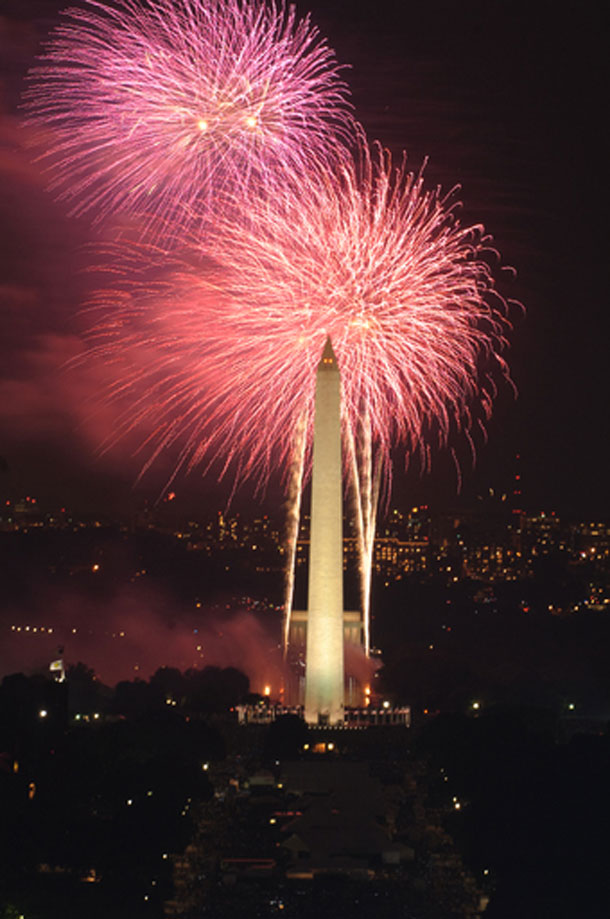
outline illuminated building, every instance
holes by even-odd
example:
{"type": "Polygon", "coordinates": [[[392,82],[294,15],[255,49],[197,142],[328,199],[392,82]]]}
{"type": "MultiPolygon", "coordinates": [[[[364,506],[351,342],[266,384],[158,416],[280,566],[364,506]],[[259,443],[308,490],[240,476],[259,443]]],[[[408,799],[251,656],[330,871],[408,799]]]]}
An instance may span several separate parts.
{"type": "Polygon", "coordinates": [[[532,557],[549,555],[558,549],[564,548],[561,538],[561,526],[559,518],[554,511],[548,512],[541,511],[537,514],[528,514],[523,521],[523,546],[532,557]]]}
{"type": "Polygon", "coordinates": [[[399,577],[403,574],[425,574],[428,563],[428,540],[401,540],[391,537],[383,537],[375,540],[373,559],[374,570],[378,573],[388,576],[399,577]]]}
{"type": "Polygon", "coordinates": [[[598,568],[607,569],[610,565],[610,525],[602,522],[582,522],[571,526],[570,540],[573,554],[578,562],[594,563],[598,568]]]}

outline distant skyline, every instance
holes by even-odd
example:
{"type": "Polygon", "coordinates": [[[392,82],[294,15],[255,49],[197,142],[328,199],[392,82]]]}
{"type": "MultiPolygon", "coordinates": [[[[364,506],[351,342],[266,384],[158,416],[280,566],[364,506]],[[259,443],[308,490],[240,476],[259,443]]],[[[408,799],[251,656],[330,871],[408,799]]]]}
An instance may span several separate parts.
{"type": "MultiPolygon", "coordinates": [[[[514,453],[521,453],[524,505],[582,516],[610,516],[610,483],[607,470],[608,321],[602,275],[605,212],[598,199],[604,183],[602,135],[606,59],[595,5],[560,11],[556,6],[473,2],[466,7],[447,1],[421,5],[390,2],[374,8],[366,2],[321,1],[297,4],[301,15],[309,10],[347,71],[357,115],[371,139],[378,139],[398,156],[404,146],[414,169],[428,156],[427,181],[447,189],[461,182],[465,222],[483,221],[507,264],[517,268],[517,279],[503,278],[501,292],[526,304],[527,316],[515,325],[508,358],[520,397],[514,401],[508,389],[499,393],[486,444],[477,441],[477,466],[473,473],[465,445],[459,446],[465,496],[510,485],[514,453]]],[[[0,13],[0,432],[0,454],[9,466],[0,476],[0,497],[27,489],[46,501],[69,502],[76,508],[109,509],[157,499],[172,459],[166,458],[132,490],[144,456],[134,456],[135,440],[101,457],[96,454],[101,439],[113,426],[112,410],[91,419],[91,399],[103,384],[106,368],[90,366],[74,375],[61,370],[63,363],[80,352],[78,312],[92,281],[82,270],[89,261],[83,246],[99,237],[86,220],[71,220],[44,189],[44,181],[22,144],[18,107],[25,74],[48,27],[64,4],[51,0],[7,0],[0,13]]],[[[447,452],[435,455],[432,476],[400,475],[401,461],[395,463],[393,503],[453,502],[457,475],[447,452]]],[[[232,491],[230,478],[219,488],[213,474],[203,480],[197,472],[173,485],[184,500],[221,505],[232,491]]],[[[263,514],[279,497],[279,470],[265,497],[254,497],[252,484],[237,497],[237,506],[255,502],[263,514]]]]}

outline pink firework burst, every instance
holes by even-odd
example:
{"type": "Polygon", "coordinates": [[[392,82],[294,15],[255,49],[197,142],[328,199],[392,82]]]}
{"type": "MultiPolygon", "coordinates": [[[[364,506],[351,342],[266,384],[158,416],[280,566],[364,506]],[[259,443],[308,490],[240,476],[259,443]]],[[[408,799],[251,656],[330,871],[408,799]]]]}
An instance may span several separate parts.
{"type": "Polygon", "coordinates": [[[509,378],[505,357],[508,303],[497,293],[489,261],[490,241],[481,226],[460,226],[453,196],[425,188],[422,174],[392,167],[389,155],[377,147],[372,154],[362,140],[359,160],[288,184],[272,199],[253,201],[246,217],[220,216],[214,236],[170,257],[161,252],[162,273],[153,268],[158,255],[151,249],[131,251],[113,288],[99,293],[93,305],[96,319],[92,335],[93,353],[118,364],[120,380],[112,394],[130,398],[116,436],[142,424],[149,430],[152,459],[163,448],[180,443],[179,466],[193,467],[215,456],[240,460],[240,474],[266,476],[272,466],[288,463],[297,429],[304,430],[306,443],[313,415],[314,374],[326,337],[330,334],[341,370],[345,432],[354,444],[365,434],[369,450],[388,471],[391,445],[402,443],[409,453],[427,451],[431,438],[445,443],[453,427],[469,431],[473,401],[481,418],[490,415],[497,377],[509,378]]]}
{"type": "Polygon", "coordinates": [[[51,174],[50,187],[62,198],[71,202],[75,216],[92,209],[97,219],[119,211],[156,220],[172,235],[186,223],[194,207],[201,217],[220,200],[227,186],[241,197],[254,179],[258,186],[273,186],[286,170],[308,171],[314,164],[330,161],[343,153],[354,126],[346,91],[334,55],[307,18],[298,20],[293,9],[281,0],[112,0],[85,0],[85,8],[69,8],[49,41],[40,64],[32,70],[24,102],[40,158],[51,174]]]}

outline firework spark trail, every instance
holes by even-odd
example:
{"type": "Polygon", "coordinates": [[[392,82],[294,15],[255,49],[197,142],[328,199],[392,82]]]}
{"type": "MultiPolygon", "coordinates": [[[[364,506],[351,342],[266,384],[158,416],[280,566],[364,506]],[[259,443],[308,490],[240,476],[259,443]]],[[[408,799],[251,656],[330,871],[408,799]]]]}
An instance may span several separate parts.
{"type": "Polygon", "coordinates": [[[116,440],[136,428],[148,432],[142,446],[152,462],[165,448],[179,449],[176,469],[207,468],[218,456],[241,473],[264,479],[273,468],[290,466],[298,419],[304,429],[304,475],[310,467],[315,372],[324,341],[330,334],[341,371],[344,439],[352,435],[356,451],[346,451],[347,473],[357,451],[365,417],[367,462],[351,477],[361,493],[362,568],[372,554],[376,497],[381,473],[390,474],[390,446],[401,443],[408,455],[419,455],[423,466],[430,463],[430,441],[446,445],[452,431],[466,431],[489,416],[496,389],[493,376],[510,378],[502,352],[507,345],[508,303],[497,293],[487,255],[493,251],[481,226],[461,227],[453,198],[425,189],[422,174],[393,168],[388,155],[378,147],[371,155],[362,141],[359,160],[286,183],[276,196],[252,201],[249,211],[238,220],[227,210],[217,219],[215,234],[171,254],[142,246],[124,255],[109,289],[99,292],[92,305],[96,315],[91,334],[92,353],[117,365],[117,383],[110,395],[126,405],[116,425],[116,440]]]}
{"type": "Polygon", "coordinates": [[[370,599],[373,556],[382,469],[380,458],[373,459],[370,419],[366,410],[361,423],[360,441],[348,425],[346,432],[347,461],[349,465],[354,507],[359,561],[359,570],[365,654],[368,658],[370,651],[370,599]]]}
{"type": "Polygon", "coordinates": [[[303,486],[306,440],[306,431],[305,418],[300,418],[296,425],[292,461],[290,465],[287,487],[286,559],[285,576],[283,650],[285,659],[289,646],[289,636],[294,594],[295,571],[303,486]]]}
{"type": "Polygon", "coordinates": [[[241,200],[250,182],[273,188],[285,171],[307,172],[315,165],[336,160],[353,136],[353,118],[335,57],[308,18],[298,20],[293,7],[280,0],[141,0],[85,1],[84,7],[65,10],[63,22],[54,30],[39,64],[29,73],[30,86],[24,95],[27,124],[34,128],[34,144],[51,175],[50,187],[62,198],[71,202],[74,215],[92,210],[96,219],[123,211],[175,236],[196,211],[201,219],[216,206],[226,206],[222,192],[229,185],[241,200]]]}
{"type": "Polygon", "coordinates": [[[359,559],[359,569],[365,653],[368,657],[370,646],[368,612],[366,608],[369,593],[366,581],[367,529],[368,514],[366,480],[368,471],[367,458],[358,452],[355,434],[348,424],[345,437],[348,462],[350,468],[350,472],[359,559]]]}

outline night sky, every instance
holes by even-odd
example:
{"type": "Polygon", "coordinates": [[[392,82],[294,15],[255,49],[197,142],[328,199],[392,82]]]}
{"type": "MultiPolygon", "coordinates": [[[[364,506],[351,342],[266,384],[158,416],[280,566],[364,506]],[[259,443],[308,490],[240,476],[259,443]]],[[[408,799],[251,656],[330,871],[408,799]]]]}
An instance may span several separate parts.
{"type": "MultiPolygon", "coordinates": [[[[404,147],[414,169],[428,156],[427,178],[447,189],[460,183],[465,222],[484,222],[506,263],[517,268],[517,280],[503,279],[501,293],[525,303],[525,320],[517,310],[509,360],[519,395],[516,401],[507,387],[499,394],[487,444],[478,443],[478,465],[473,472],[464,453],[464,494],[471,497],[489,487],[507,488],[516,452],[520,453],[525,507],[553,509],[575,516],[610,517],[610,486],[607,467],[608,314],[606,300],[606,214],[603,203],[608,158],[604,150],[607,70],[600,4],[511,3],[489,2],[364,3],[351,0],[319,0],[298,7],[313,14],[347,71],[357,115],[371,139],[377,138],[398,156],[404,147]]],[[[61,367],[81,351],[79,309],[88,291],[86,244],[97,239],[87,219],[71,220],[45,190],[45,181],[25,148],[18,108],[23,77],[61,4],[53,0],[4,0],[0,14],[0,413],[0,453],[9,467],[0,473],[0,497],[36,494],[44,504],[70,504],[76,509],[117,509],[155,497],[172,460],[170,456],[134,489],[141,460],[127,443],[100,458],[98,446],[113,424],[112,410],[92,417],[92,400],[104,384],[106,369],[89,366],[75,374],[61,367]]],[[[395,473],[395,499],[413,504],[432,499],[449,504],[455,500],[455,471],[446,454],[438,457],[430,478],[395,473]]],[[[199,507],[230,494],[196,475],[176,485],[181,497],[199,507]]],[[[246,505],[253,500],[251,487],[237,498],[246,505]]],[[[272,482],[266,500],[273,501],[276,487],[272,482]]]]}

